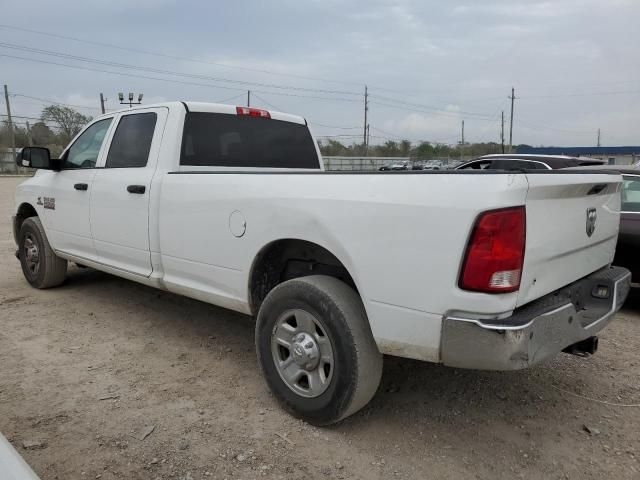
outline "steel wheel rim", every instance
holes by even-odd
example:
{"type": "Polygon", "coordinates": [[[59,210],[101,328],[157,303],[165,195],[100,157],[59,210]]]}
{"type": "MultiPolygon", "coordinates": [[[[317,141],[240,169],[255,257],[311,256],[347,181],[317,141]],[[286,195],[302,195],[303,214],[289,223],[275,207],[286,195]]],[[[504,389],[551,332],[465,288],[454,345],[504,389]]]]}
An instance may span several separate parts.
{"type": "Polygon", "coordinates": [[[30,273],[34,274],[34,275],[38,273],[40,262],[40,256],[37,242],[30,232],[25,237],[23,246],[24,254],[25,264],[30,273]]]}
{"type": "Polygon", "coordinates": [[[279,375],[288,388],[300,396],[307,398],[314,398],[323,394],[330,385],[335,366],[332,343],[322,322],[312,314],[300,309],[293,309],[283,312],[275,323],[271,336],[271,347],[274,364],[279,375]]]}

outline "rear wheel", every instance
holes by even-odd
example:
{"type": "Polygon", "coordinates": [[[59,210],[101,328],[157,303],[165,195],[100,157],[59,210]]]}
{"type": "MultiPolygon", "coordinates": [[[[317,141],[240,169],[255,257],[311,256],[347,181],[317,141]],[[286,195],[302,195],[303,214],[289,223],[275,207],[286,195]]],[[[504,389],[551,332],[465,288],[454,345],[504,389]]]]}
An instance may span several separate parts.
{"type": "Polygon", "coordinates": [[[48,241],[41,222],[38,217],[30,217],[23,221],[20,231],[18,255],[25,278],[33,287],[42,289],[57,286],[65,280],[67,265],[67,261],[56,256],[48,241]]]}
{"type": "Polygon", "coordinates": [[[382,371],[382,356],[378,350],[372,335],[361,299],[353,289],[336,278],[318,275],[293,279],[278,285],[266,297],[260,309],[256,325],[256,343],[259,362],[268,385],[276,397],[289,412],[313,424],[324,425],[336,422],[354,413],[367,404],[378,388],[382,371]]]}

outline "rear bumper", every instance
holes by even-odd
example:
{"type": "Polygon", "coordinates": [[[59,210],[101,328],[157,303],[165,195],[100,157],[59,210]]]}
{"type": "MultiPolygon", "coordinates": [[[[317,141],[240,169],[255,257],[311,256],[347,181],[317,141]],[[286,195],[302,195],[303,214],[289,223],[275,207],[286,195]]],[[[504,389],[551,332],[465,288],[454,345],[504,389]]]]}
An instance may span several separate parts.
{"type": "Polygon", "coordinates": [[[508,318],[497,320],[481,320],[457,316],[444,317],[441,349],[442,363],[453,367],[489,370],[514,370],[530,367],[557,354],[567,347],[594,335],[611,321],[624,302],[629,292],[631,275],[627,269],[619,267],[609,267],[598,271],[576,282],[518,309],[508,318]],[[602,294],[606,290],[606,299],[602,294]]]}

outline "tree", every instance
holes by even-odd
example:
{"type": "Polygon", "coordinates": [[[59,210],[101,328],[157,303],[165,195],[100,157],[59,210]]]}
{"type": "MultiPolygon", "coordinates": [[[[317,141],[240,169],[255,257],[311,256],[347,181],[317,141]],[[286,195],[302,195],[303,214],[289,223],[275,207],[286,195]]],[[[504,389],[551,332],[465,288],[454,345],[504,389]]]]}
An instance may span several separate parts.
{"type": "MultiPolygon", "coordinates": [[[[26,129],[16,124],[13,124],[13,132],[15,143],[15,148],[21,148],[28,145],[28,141],[26,129]]],[[[0,125],[0,146],[7,148],[11,146],[11,136],[8,121],[4,120],[0,125]]]]}
{"type": "Polygon", "coordinates": [[[81,130],[83,126],[91,120],[91,117],[86,116],[69,107],[57,105],[51,105],[44,108],[41,115],[41,119],[44,121],[49,121],[55,123],[59,127],[62,143],[67,143],[81,130]]]}
{"type": "Polygon", "coordinates": [[[410,141],[405,139],[401,141],[399,147],[400,155],[405,157],[410,155],[411,148],[412,146],[410,141]]]}
{"type": "Polygon", "coordinates": [[[399,152],[398,143],[392,140],[388,140],[381,146],[379,146],[375,149],[378,151],[384,156],[399,156],[399,152]]]}
{"type": "Polygon", "coordinates": [[[31,137],[33,145],[40,146],[46,146],[55,143],[56,139],[55,134],[44,122],[36,122],[31,128],[31,137]]]}

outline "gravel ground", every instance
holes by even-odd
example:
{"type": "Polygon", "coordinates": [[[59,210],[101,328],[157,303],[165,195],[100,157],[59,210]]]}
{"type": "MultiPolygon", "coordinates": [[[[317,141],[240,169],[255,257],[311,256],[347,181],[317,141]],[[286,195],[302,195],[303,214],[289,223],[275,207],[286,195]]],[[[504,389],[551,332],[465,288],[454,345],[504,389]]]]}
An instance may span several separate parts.
{"type": "Polygon", "coordinates": [[[600,351],[587,360],[563,354],[543,366],[526,371],[504,373],[467,371],[395,358],[386,358],[381,388],[368,407],[335,427],[319,429],[294,419],[281,411],[260,377],[255,358],[252,319],[207,304],[155,290],[93,270],[70,267],[66,284],[47,291],[31,289],[24,279],[15,257],[10,222],[16,179],[0,177],[0,429],[43,479],[94,479],[325,478],[366,479],[387,478],[490,479],[503,478],[640,479],[640,408],[606,405],[640,403],[640,291],[636,288],[615,322],[601,334],[600,351]]]}

